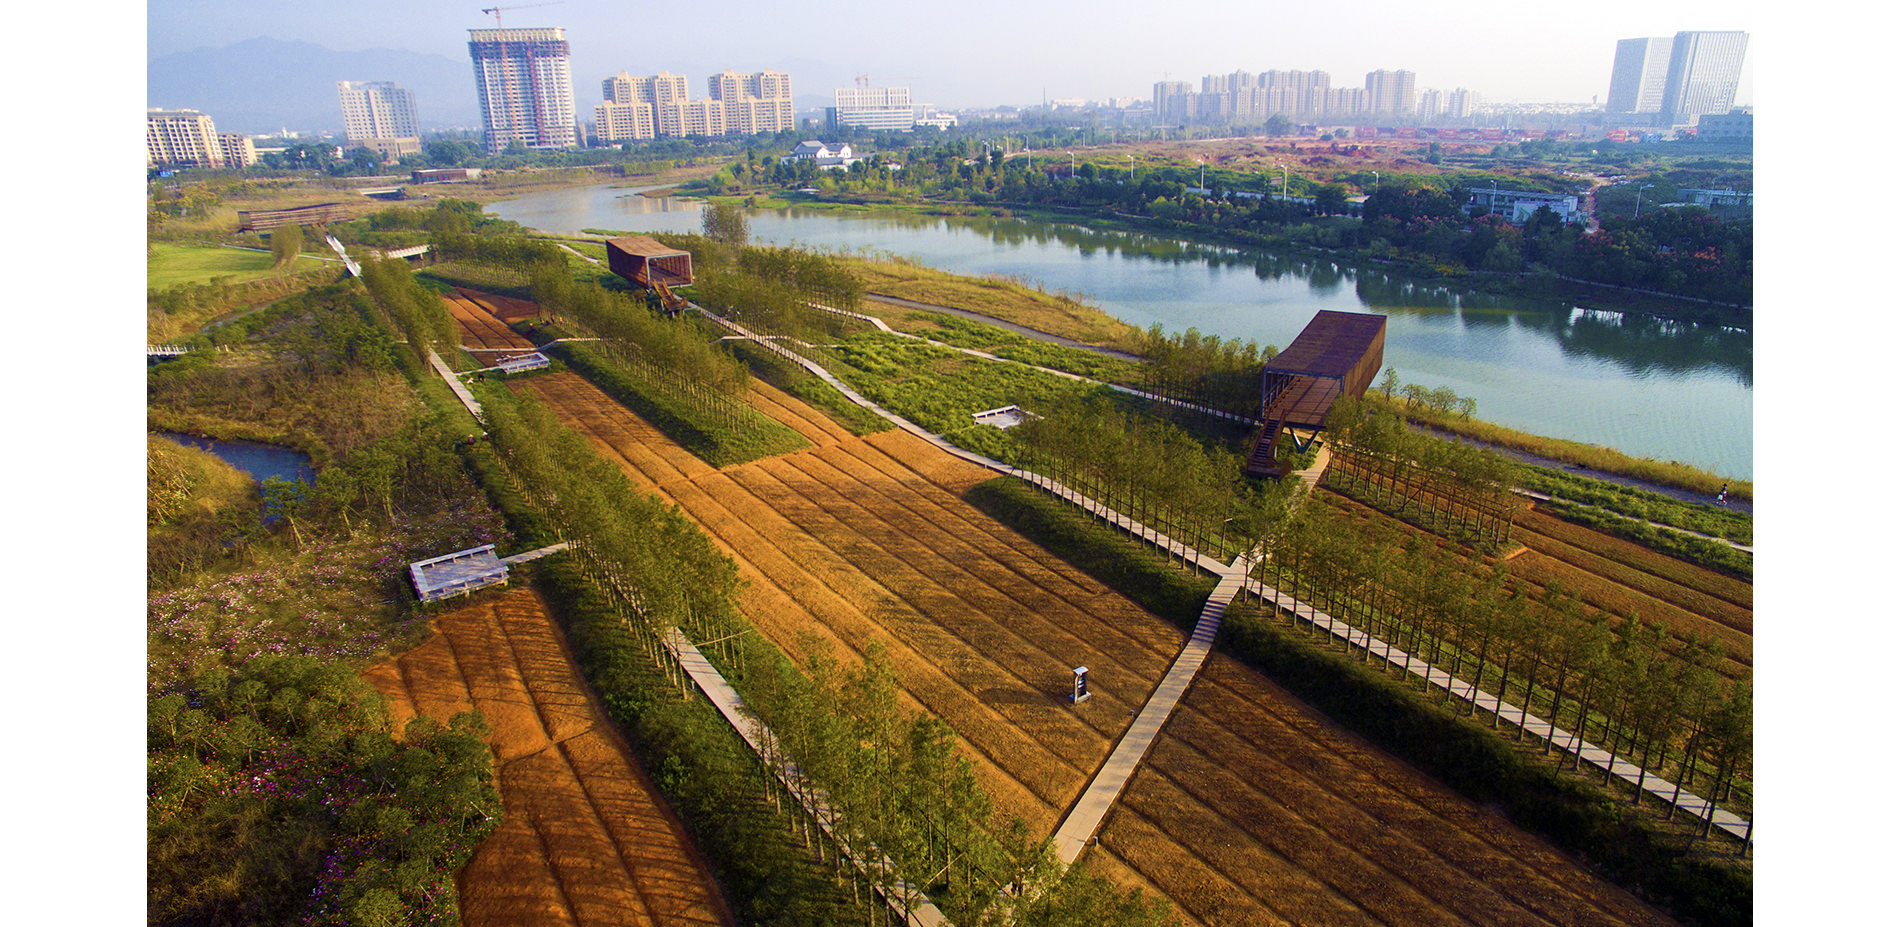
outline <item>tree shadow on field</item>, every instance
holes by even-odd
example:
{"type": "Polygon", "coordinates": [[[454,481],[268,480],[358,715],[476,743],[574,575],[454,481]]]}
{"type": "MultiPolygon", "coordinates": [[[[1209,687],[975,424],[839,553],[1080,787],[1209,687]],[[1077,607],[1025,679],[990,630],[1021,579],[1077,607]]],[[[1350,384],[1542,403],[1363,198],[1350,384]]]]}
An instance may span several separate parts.
{"type": "Polygon", "coordinates": [[[980,701],[987,706],[1000,709],[1005,706],[1027,706],[1037,708],[1046,708],[1059,704],[1060,699],[1066,698],[1070,691],[1065,687],[1060,689],[1039,687],[1032,689],[993,686],[980,689],[976,694],[980,701]]]}

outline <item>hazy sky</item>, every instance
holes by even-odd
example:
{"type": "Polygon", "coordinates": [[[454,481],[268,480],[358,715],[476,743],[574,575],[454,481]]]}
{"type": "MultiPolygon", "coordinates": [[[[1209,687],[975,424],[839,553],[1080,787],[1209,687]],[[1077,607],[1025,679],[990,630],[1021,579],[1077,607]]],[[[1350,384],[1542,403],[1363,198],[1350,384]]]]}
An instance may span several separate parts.
{"type": "Polygon", "coordinates": [[[1699,0],[1599,0],[1567,8],[1518,0],[1455,0],[1450,4],[1374,0],[1337,4],[1218,0],[1178,4],[1145,0],[962,0],[921,4],[904,0],[838,0],[828,3],[739,0],[705,3],[568,0],[540,5],[484,0],[152,0],[148,6],[148,57],[259,37],[307,41],[340,51],[393,48],[466,59],[467,29],[495,26],[483,5],[501,3],[503,27],[562,26],[570,42],[577,101],[593,100],[601,80],[624,69],[638,76],[666,71],[687,76],[698,98],[710,73],[771,68],[791,73],[795,93],[825,95],[867,73],[873,85],[908,84],[915,100],[947,108],[1034,104],[1044,98],[1150,97],[1156,80],[1198,81],[1203,74],[1276,69],[1325,70],[1337,86],[1359,86],[1372,69],[1412,70],[1419,89],[1466,87],[1493,101],[1589,103],[1606,95],[1616,39],[1697,30],[1745,30],[1752,36],[1738,103],[1752,103],[1751,66],[1757,54],[1753,4],[1699,0]]]}

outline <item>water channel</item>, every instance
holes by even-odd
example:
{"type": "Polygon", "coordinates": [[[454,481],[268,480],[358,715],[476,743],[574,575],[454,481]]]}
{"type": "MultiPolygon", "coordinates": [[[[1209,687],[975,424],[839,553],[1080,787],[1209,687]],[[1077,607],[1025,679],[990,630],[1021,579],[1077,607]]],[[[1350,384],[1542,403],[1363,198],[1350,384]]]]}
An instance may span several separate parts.
{"type": "MultiPolygon", "coordinates": [[[[1143,329],[1159,321],[1168,332],[1188,330],[1285,347],[1321,308],[1388,315],[1385,361],[1406,382],[1450,389],[1476,399],[1479,417],[1525,431],[1613,447],[1631,454],[1690,463],[1733,478],[1752,479],[1752,334],[1747,330],[1585,310],[1570,305],[1475,293],[1319,258],[1210,246],[1039,220],[925,216],[893,211],[839,211],[794,208],[749,210],[753,242],[899,256],[956,274],[1003,276],[1075,296],[1143,329]]],[[[598,186],[540,193],[487,206],[488,212],[535,229],[565,234],[590,230],[690,232],[700,229],[699,201],[639,196],[636,189],[598,186]]]]}

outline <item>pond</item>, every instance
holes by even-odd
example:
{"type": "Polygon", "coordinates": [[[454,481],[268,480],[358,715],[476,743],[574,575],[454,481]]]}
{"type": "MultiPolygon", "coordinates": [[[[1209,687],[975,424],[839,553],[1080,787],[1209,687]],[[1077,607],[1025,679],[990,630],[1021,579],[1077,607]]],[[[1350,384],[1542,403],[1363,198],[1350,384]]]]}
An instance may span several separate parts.
{"type": "Polygon", "coordinates": [[[217,440],[191,435],[167,432],[155,432],[158,436],[182,445],[198,448],[209,452],[261,482],[273,477],[314,484],[315,474],[308,457],[300,452],[281,446],[247,441],[217,440]]]}
{"type": "MultiPolygon", "coordinates": [[[[1405,382],[1450,389],[1477,401],[1477,416],[1523,431],[1612,447],[1634,455],[1682,461],[1734,478],[1752,479],[1752,334],[1744,329],[1582,309],[1573,305],[1473,292],[1380,270],[1346,266],[1329,258],[1195,244],[1140,234],[1104,231],[1067,223],[1015,218],[926,216],[893,210],[825,210],[798,207],[748,210],[753,241],[834,251],[897,255],[956,274],[1001,276],[1086,300],[1142,329],[1159,322],[1170,333],[1188,329],[1285,348],[1319,309],[1387,314],[1385,361],[1405,382]]],[[[700,202],[693,200],[643,197],[636,189],[598,186],[546,192],[488,205],[488,212],[542,231],[573,234],[586,230],[689,232],[700,230],[700,202]]]]}

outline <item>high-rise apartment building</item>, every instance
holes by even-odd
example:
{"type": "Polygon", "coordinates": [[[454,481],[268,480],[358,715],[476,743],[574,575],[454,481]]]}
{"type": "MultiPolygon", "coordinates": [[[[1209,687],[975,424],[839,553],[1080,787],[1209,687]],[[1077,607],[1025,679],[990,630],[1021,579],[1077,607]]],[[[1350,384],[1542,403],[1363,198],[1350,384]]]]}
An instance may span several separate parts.
{"type": "Polygon", "coordinates": [[[858,87],[854,88],[838,88],[834,92],[833,124],[838,127],[861,127],[877,131],[907,131],[914,127],[917,113],[911,102],[909,89],[905,87],[871,88],[858,87]]]}
{"type": "Polygon", "coordinates": [[[1371,115],[1410,117],[1416,110],[1416,74],[1408,70],[1387,71],[1380,70],[1367,73],[1366,79],[1367,109],[1371,115]]]}
{"type": "Polygon", "coordinates": [[[778,132],[795,127],[790,76],[784,73],[770,70],[751,74],[740,74],[730,70],[708,77],[709,97],[725,106],[724,118],[729,131],[747,135],[763,132],[778,132]]]}
{"type": "Polygon", "coordinates": [[[1692,122],[1701,115],[1726,113],[1733,107],[1746,52],[1748,34],[1740,31],[1683,31],[1670,38],[1637,38],[1618,40],[1606,110],[1610,114],[1654,114],[1671,125],[1692,122]]]}
{"type": "Polygon", "coordinates": [[[387,161],[397,160],[405,155],[421,152],[421,144],[413,92],[402,88],[395,82],[338,81],[337,88],[348,141],[376,151],[387,161]]]}
{"type": "Polygon", "coordinates": [[[175,111],[149,110],[147,131],[148,143],[148,165],[187,164],[202,166],[223,166],[223,158],[214,123],[210,116],[196,111],[184,110],[175,111]]]}
{"type": "Polygon", "coordinates": [[[1604,109],[1609,114],[1655,113],[1660,111],[1668,72],[1672,40],[1667,38],[1633,38],[1618,40],[1610,87],[1604,109]]]}
{"type": "Polygon", "coordinates": [[[689,100],[687,78],[664,72],[658,75],[635,77],[624,71],[603,81],[603,102],[595,107],[595,138],[601,142],[658,138],[777,132],[795,127],[789,74],[769,70],[749,75],[728,71],[708,79],[710,99],[689,100]]]}
{"type": "Polygon", "coordinates": [[[387,81],[338,81],[337,86],[347,140],[358,143],[370,139],[420,137],[413,91],[401,89],[398,83],[387,81]]]}
{"type": "Polygon", "coordinates": [[[1672,124],[1690,122],[1700,115],[1728,113],[1733,106],[1741,75],[1748,39],[1747,33],[1739,31],[1688,31],[1677,33],[1672,44],[1669,67],[1663,94],[1661,112],[1672,124]]]}
{"type": "Polygon", "coordinates": [[[1160,123],[1185,123],[1192,115],[1193,96],[1189,83],[1182,81],[1163,81],[1154,83],[1153,92],[1154,118],[1160,123]]]}
{"type": "Polygon", "coordinates": [[[545,149],[573,147],[580,144],[569,63],[570,51],[562,27],[471,29],[469,47],[484,125],[485,146],[490,153],[501,152],[517,141],[530,148],[545,149]]]}
{"type": "Polygon", "coordinates": [[[154,109],[147,112],[148,166],[169,165],[185,165],[216,168],[221,167],[241,168],[253,165],[257,161],[254,147],[249,137],[238,133],[218,133],[211,117],[201,112],[186,110],[167,111],[154,109]]]}

